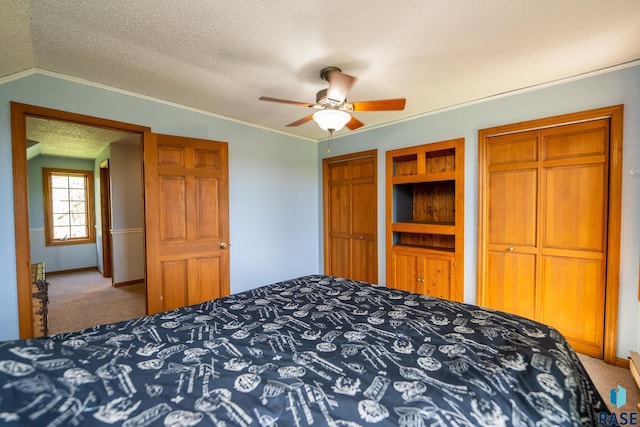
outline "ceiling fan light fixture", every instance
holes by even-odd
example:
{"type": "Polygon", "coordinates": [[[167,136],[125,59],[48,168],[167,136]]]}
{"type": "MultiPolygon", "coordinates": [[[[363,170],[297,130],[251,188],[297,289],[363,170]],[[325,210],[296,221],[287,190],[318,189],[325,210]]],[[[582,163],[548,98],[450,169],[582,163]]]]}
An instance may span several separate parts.
{"type": "Polygon", "coordinates": [[[313,114],[313,120],[317,123],[320,128],[324,130],[333,132],[341,130],[351,119],[350,114],[342,110],[324,109],[317,112],[313,114]]]}

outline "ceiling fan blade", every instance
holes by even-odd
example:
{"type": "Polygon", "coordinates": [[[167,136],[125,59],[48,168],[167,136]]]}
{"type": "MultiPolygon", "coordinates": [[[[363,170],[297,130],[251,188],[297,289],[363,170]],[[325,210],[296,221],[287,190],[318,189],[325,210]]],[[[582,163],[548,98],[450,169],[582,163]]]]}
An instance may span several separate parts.
{"type": "Polygon", "coordinates": [[[352,102],[353,107],[353,111],[382,111],[399,110],[403,110],[405,106],[406,102],[406,98],[400,98],[396,99],[378,100],[368,101],[352,102]]]}
{"type": "Polygon", "coordinates": [[[276,98],[266,97],[262,96],[258,99],[264,101],[282,103],[289,104],[307,107],[311,107],[314,105],[312,104],[295,101],[276,98]]]}
{"type": "Polygon", "coordinates": [[[350,121],[344,126],[348,127],[350,130],[354,130],[364,125],[365,124],[359,121],[359,120],[352,116],[350,121]]]}
{"type": "Polygon", "coordinates": [[[288,127],[292,127],[301,125],[313,119],[313,115],[309,115],[301,119],[286,125],[288,127]]]}
{"type": "Polygon", "coordinates": [[[348,94],[356,79],[356,78],[350,75],[349,75],[336,70],[328,72],[327,76],[329,83],[329,87],[327,90],[327,97],[340,103],[344,102],[348,94]]]}

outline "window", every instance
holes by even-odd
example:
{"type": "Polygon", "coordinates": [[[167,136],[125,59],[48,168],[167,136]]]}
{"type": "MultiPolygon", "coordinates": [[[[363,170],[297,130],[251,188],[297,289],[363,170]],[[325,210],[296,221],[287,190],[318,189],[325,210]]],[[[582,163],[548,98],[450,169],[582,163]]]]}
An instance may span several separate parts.
{"type": "Polygon", "coordinates": [[[46,246],[93,243],[95,242],[94,214],[93,175],[93,171],[43,168],[43,179],[44,201],[46,246]]]}

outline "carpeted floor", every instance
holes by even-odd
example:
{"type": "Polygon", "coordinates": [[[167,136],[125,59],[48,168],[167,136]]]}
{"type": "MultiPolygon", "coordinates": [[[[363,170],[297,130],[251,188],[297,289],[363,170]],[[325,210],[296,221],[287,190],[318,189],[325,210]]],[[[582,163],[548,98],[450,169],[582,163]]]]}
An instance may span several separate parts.
{"type": "Polygon", "coordinates": [[[101,324],[110,323],[146,315],[145,287],[142,282],[136,284],[115,288],[111,286],[111,279],[106,279],[96,270],[83,271],[59,274],[47,274],[47,280],[49,284],[49,304],[48,315],[49,335],[64,332],[70,332],[101,324]]]}
{"type": "Polygon", "coordinates": [[[616,412],[637,412],[640,399],[640,391],[628,368],[626,369],[604,363],[602,360],[579,354],[578,355],[583,365],[589,374],[594,384],[605,402],[611,411],[616,412]],[[620,385],[626,390],[626,404],[619,408],[610,403],[610,390],[620,385]]]}

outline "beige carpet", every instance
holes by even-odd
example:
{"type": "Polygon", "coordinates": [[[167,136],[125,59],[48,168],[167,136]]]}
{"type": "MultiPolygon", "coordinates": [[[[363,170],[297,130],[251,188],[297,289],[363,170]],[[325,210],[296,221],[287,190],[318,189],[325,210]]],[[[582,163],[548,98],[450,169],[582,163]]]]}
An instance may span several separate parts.
{"type": "Polygon", "coordinates": [[[604,363],[602,360],[579,354],[578,355],[583,365],[589,374],[593,382],[610,410],[618,413],[623,412],[637,412],[640,399],[640,391],[636,383],[630,373],[629,369],[622,368],[604,363]],[[619,408],[610,403],[610,390],[617,387],[618,385],[622,386],[626,391],[626,404],[619,408]]]}
{"type": "Polygon", "coordinates": [[[70,332],[102,324],[115,322],[146,315],[146,308],[144,282],[116,288],[111,286],[111,279],[106,279],[96,270],[84,271],[60,274],[47,274],[47,280],[49,284],[49,311],[48,315],[49,335],[64,332],[70,332]]]}

